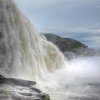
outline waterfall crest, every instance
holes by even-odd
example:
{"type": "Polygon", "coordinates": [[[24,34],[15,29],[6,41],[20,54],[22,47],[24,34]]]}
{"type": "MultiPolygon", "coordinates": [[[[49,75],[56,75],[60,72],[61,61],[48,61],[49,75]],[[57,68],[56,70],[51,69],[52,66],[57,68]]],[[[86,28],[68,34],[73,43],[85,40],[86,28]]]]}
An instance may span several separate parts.
{"type": "Polygon", "coordinates": [[[57,47],[53,44],[49,42],[45,39],[43,35],[39,34],[31,24],[29,20],[24,16],[23,15],[16,6],[13,0],[0,0],[0,74],[5,76],[8,77],[15,77],[25,79],[35,79],[41,76],[43,79],[44,74],[54,71],[57,68],[61,67],[64,63],[64,58],[62,54],[57,47]]]}

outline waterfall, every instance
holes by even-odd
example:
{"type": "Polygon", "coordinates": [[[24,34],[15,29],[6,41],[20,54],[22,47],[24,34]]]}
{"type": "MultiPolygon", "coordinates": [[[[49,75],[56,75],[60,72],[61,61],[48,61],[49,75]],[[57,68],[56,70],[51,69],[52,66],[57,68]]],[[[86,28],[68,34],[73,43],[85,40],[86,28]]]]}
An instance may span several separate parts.
{"type": "Polygon", "coordinates": [[[52,100],[77,100],[75,99],[81,100],[85,99],[90,100],[94,98],[95,100],[99,100],[100,98],[100,69],[100,57],[85,57],[74,59],[70,61],[69,62],[65,60],[63,55],[57,47],[52,43],[46,40],[46,38],[41,34],[39,34],[30,22],[19,10],[16,6],[13,0],[0,0],[0,75],[2,75],[6,77],[8,77],[32,80],[36,81],[38,85],[38,87],[44,91],[50,94],[52,100]]]}
{"type": "Polygon", "coordinates": [[[43,35],[39,34],[30,22],[19,10],[16,6],[13,0],[0,0],[0,74],[5,76],[8,77],[13,77],[25,79],[36,80],[39,78],[44,80],[47,75],[47,74],[52,72],[56,69],[60,68],[64,63],[64,56],[54,44],[47,41],[43,35]]]}

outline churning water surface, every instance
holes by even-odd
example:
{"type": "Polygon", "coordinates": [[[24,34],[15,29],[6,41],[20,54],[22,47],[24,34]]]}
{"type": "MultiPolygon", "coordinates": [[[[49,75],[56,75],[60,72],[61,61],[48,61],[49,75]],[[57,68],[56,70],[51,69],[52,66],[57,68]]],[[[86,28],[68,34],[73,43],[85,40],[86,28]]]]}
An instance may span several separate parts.
{"type": "Polygon", "coordinates": [[[62,68],[58,70],[51,75],[49,76],[47,81],[45,81],[45,86],[43,87],[47,90],[45,91],[48,92],[51,96],[52,100],[100,100],[100,57],[83,57],[75,59],[74,59],[70,61],[66,61],[65,66],[62,68]]]}

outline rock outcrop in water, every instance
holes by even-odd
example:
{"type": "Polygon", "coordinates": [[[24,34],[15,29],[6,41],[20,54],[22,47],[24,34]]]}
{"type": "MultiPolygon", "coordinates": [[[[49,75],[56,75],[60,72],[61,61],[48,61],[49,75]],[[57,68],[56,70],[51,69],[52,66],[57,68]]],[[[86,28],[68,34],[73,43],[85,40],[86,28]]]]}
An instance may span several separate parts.
{"type": "Polygon", "coordinates": [[[0,100],[50,100],[49,96],[46,94],[45,94],[40,90],[35,87],[36,82],[32,81],[18,79],[10,78],[6,78],[2,76],[0,76],[0,100]]]}

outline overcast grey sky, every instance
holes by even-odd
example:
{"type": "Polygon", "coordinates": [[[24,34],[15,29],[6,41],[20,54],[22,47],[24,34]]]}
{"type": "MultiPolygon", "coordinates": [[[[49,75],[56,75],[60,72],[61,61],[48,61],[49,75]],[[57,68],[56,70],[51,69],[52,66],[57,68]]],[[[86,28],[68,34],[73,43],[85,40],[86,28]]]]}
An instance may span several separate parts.
{"type": "Polygon", "coordinates": [[[100,48],[100,0],[15,0],[20,9],[27,17],[37,29],[40,32],[51,32],[56,33],[62,36],[66,37],[70,37],[80,41],[83,43],[84,43],[90,47],[100,48]],[[83,33],[85,34],[82,34],[83,33]]]}
{"type": "Polygon", "coordinates": [[[30,19],[33,24],[37,29],[38,31],[43,32],[100,32],[100,0],[15,0],[17,4],[24,14],[25,15],[30,19]]]}

